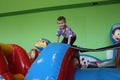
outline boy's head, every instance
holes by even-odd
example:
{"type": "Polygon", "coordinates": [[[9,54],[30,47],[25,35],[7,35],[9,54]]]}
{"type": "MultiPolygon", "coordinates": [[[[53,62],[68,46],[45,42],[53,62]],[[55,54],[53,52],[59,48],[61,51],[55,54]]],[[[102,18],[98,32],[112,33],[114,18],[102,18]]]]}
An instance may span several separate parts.
{"type": "Polygon", "coordinates": [[[66,25],[66,20],[64,16],[61,16],[57,18],[57,23],[60,28],[64,28],[66,25]]]}

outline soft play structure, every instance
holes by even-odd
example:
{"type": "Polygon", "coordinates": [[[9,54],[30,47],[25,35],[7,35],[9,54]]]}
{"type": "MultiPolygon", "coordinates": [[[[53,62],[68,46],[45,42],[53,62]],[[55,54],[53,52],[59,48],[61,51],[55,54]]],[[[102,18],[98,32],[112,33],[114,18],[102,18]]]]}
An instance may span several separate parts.
{"type": "Polygon", "coordinates": [[[24,79],[24,78],[31,64],[32,64],[28,56],[28,55],[25,50],[21,47],[15,44],[6,44],[0,43],[0,77],[1,75],[0,80],[25,80],[24,79]],[[3,76],[3,79],[2,78],[3,76]]]}
{"type": "Polygon", "coordinates": [[[45,44],[47,43],[43,41],[36,44],[43,45],[41,46],[45,48],[41,50],[40,51],[40,55],[36,49],[32,49],[31,55],[29,56],[28,55],[26,51],[21,47],[15,44],[6,44],[0,43],[0,80],[120,80],[120,24],[114,24],[111,29],[110,33],[110,37],[114,44],[109,46],[95,49],[91,49],[78,47],[74,47],[67,44],[59,43],[55,43],[45,44]],[[114,68],[99,67],[91,68],[82,68],[80,56],[83,52],[95,52],[99,51],[112,50],[110,49],[114,50],[115,59],[115,63],[114,68]],[[35,53],[34,57],[32,57],[31,57],[33,54],[35,53]],[[31,58],[34,59],[35,60],[30,60],[32,59],[31,58]],[[46,47],[44,47],[45,45],[46,47]]]}
{"type": "MultiPolygon", "coordinates": [[[[102,49],[103,48],[95,49],[90,49],[70,47],[69,45],[60,43],[54,43],[50,44],[42,51],[40,56],[36,59],[28,71],[27,76],[26,74],[25,80],[90,80],[88,79],[95,80],[99,80],[97,79],[103,80],[107,80],[105,79],[112,80],[120,80],[120,75],[119,77],[120,72],[119,68],[108,69],[104,68],[105,69],[100,68],[96,69],[80,69],[81,67],[79,59],[79,51],[85,52],[86,51],[97,51],[102,49]]],[[[117,44],[117,46],[120,46],[120,44],[117,44]]]]}

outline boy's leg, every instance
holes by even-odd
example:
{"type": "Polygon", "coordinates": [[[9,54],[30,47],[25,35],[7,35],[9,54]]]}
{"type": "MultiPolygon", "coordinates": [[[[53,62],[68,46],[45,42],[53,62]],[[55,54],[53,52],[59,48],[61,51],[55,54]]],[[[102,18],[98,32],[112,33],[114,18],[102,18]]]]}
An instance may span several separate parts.
{"type": "MultiPolygon", "coordinates": [[[[76,36],[74,37],[72,37],[71,40],[70,44],[72,47],[73,44],[76,40],[76,36]]],[[[63,38],[62,43],[66,43],[67,45],[68,39],[69,38],[63,38]]]]}
{"type": "Polygon", "coordinates": [[[62,43],[66,43],[67,45],[68,39],[69,38],[63,38],[62,43]]]}
{"type": "Polygon", "coordinates": [[[72,47],[73,44],[76,40],[76,35],[75,37],[71,37],[71,41],[70,44],[72,47]]]}

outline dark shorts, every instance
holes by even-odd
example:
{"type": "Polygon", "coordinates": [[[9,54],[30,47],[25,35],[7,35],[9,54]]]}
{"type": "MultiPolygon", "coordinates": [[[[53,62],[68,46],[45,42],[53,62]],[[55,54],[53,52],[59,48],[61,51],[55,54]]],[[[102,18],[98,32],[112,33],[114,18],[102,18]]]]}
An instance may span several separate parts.
{"type": "MultiPolygon", "coordinates": [[[[71,47],[76,40],[76,36],[72,37],[71,38],[70,46],[71,44],[71,47]]],[[[64,37],[62,41],[62,43],[66,43],[67,45],[68,41],[68,38],[66,38],[64,37]]]]}

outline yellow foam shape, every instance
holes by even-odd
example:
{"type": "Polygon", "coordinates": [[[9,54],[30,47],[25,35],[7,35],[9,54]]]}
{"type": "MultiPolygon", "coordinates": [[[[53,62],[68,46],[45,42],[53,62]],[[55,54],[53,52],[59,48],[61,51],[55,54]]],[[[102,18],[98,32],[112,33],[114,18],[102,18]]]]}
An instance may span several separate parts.
{"type": "Polygon", "coordinates": [[[6,56],[10,54],[10,52],[11,54],[13,50],[12,47],[8,44],[6,44],[0,43],[0,46],[3,52],[6,56]]]}
{"type": "Polygon", "coordinates": [[[24,76],[21,74],[16,74],[13,76],[17,79],[15,80],[24,80],[24,76]]]}

